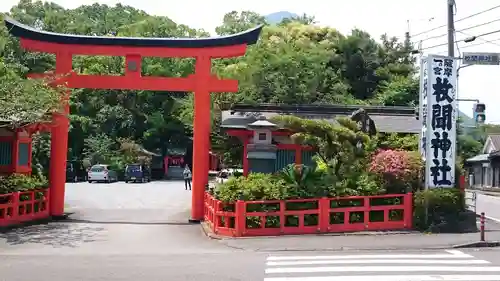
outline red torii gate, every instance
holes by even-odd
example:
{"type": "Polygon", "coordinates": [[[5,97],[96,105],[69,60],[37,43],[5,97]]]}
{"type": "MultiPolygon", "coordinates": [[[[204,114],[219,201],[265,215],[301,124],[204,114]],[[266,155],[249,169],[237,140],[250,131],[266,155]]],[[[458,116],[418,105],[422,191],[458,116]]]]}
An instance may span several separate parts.
{"type": "MultiPolygon", "coordinates": [[[[136,38],[70,35],[41,31],[22,24],[6,16],[4,20],[11,35],[20,38],[21,46],[26,50],[56,54],[56,68],[53,74],[40,74],[32,77],[50,77],[57,76],[56,84],[63,84],[68,88],[112,89],[125,90],[172,91],[194,92],[194,114],[193,179],[191,221],[195,222],[203,220],[203,203],[205,186],[208,182],[210,137],[210,92],[238,92],[238,80],[221,80],[211,74],[211,59],[244,56],[248,45],[256,44],[263,26],[230,36],[207,38],[136,38]],[[196,59],[195,73],[186,78],[148,77],[141,77],[141,63],[143,57],[170,57],[185,58],[192,57],[196,59]],[[126,64],[125,76],[95,75],[81,75],[73,72],[72,63],[73,55],[125,56],[126,64]]],[[[50,216],[62,216],[64,212],[65,181],[68,140],[69,121],[67,117],[69,110],[68,98],[70,94],[70,89],[63,98],[64,112],[53,115],[52,139],[49,178],[51,191],[50,204],[50,216]]]]}

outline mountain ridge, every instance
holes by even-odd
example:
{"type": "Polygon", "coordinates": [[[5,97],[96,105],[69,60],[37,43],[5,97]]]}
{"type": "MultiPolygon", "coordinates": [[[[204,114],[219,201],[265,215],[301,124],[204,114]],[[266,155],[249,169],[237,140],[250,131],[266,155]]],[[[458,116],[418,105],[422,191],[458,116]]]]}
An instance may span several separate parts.
{"type": "Polygon", "coordinates": [[[270,24],[277,24],[283,21],[284,19],[297,17],[300,15],[291,12],[285,11],[279,11],[266,15],[265,18],[266,22],[267,22],[270,24]]]}

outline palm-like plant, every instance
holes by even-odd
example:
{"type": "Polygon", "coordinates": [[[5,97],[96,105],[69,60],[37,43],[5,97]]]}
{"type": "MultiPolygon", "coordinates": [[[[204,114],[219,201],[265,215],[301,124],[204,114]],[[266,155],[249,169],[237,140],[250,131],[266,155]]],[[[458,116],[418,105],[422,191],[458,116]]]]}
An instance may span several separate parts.
{"type": "Polygon", "coordinates": [[[318,171],[314,168],[304,165],[300,165],[290,164],[283,169],[280,174],[283,181],[287,184],[289,192],[290,197],[304,198],[311,197],[315,197],[319,195],[323,195],[325,194],[320,194],[322,189],[322,171],[318,171]]]}

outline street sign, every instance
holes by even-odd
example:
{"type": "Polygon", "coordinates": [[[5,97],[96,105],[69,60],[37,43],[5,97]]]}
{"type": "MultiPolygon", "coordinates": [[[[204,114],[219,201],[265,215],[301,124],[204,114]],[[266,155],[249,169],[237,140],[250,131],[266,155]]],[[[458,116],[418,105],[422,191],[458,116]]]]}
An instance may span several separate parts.
{"type": "Polygon", "coordinates": [[[463,63],[465,64],[486,65],[499,65],[500,63],[500,53],[476,53],[464,52],[463,55],[463,63]]]}

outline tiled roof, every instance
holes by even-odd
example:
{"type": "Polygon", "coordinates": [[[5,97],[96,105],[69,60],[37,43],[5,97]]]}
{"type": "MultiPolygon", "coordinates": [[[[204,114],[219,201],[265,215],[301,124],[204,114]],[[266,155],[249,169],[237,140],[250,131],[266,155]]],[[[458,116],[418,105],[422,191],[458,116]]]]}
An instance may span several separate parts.
{"type": "Polygon", "coordinates": [[[264,115],[267,119],[280,114],[292,115],[308,119],[320,119],[327,120],[335,124],[335,117],[348,117],[355,111],[360,108],[365,109],[370,118],[374,121],[378,132],[393,133],[419,133],[421,130],[421,123],[416,118],[414,109],[410,107],[374,107],[333,105],[321,106],[317,105],[303,106],[293,106],[289,105],[285,106],[277,105],[259,105],[255,106],[249,105],[235,105],[233,109],[222,112],[222,122],[221,127],[225,128],[242,129],[246,128],[246,125],[257,120],[258,115],[264,115]]]}
{"type": "Polygon", "coordinates": [[[466,160],[466,162],[470,162],[468,163],[475,162],[481,162],[488,161],[490,156],[490,154],[479,154],[481,155],[477,155],[466,160]]]}

